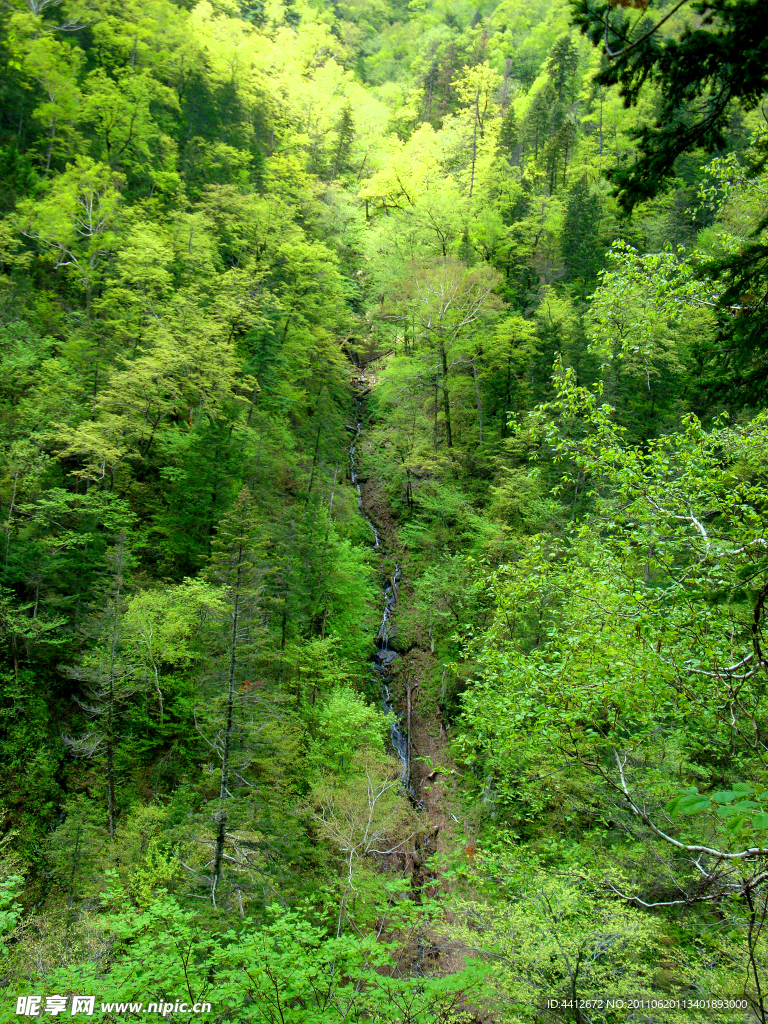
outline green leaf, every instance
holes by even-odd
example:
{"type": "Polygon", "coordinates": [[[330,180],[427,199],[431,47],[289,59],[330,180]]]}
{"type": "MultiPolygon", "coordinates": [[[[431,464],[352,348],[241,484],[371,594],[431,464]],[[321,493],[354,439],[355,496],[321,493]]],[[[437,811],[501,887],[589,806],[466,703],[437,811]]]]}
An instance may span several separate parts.
{"type": "Polygon", "coordinates": [[[668,802],[665,809],[670,814],[674,816],[679,813],[685,802],[700,796],[697,787],[691,787],[668,802]]]}
{"type": "Polygon", "coordinates": [[[715,803],[722,804],[728,804],[738,798],[739,792],[733,790],[731,791],[719,791],[714,793],[711,798],[715,803]]]}
{"type": "Polygon", "coordinates": [[[709,797],[702,797],[693,800],[681,802],[679,809],[679,813],[689,815],[700,813],[708,809],[710,805],[710,801],[709,797]]]}

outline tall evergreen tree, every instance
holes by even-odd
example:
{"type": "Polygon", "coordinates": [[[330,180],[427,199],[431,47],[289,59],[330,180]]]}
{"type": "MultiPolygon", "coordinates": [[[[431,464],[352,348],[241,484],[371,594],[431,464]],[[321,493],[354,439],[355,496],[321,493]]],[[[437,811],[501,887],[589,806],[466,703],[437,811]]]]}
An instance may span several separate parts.
{"type": "Polygon", "coordinates": [[[632,129],[639,156],[628,167],[617,167],[609,173],[616,185],[619,202],[627,211],[665,187],[679,157],[699,146],[713,151],[724,146],[729,120],[738,101],[746,110],[758,105],[768,89],[768,23],[763,5],[755,0],[680,0],[676,3],[654,4],[615,3],[611,0],[570,0],[573,20],[595,45],[603,48],[604,59],[596,81],[606,86],[618,85],[626,105],[635,105],[646,82],[653,82],[658,89],[659,110],[655,125],[632,129]]]}
{"type": "Polygon", "coordinates": [[[586,288],[589,282],[594,280],[602,262],[603,249],[600,243],[600,218],[601,210],[600,199],[590,188],[586,179],[582,178],[574,183],[568,196],[562,234],[563,255],[568,271],[569,279],[581,280],[586,288]]]}

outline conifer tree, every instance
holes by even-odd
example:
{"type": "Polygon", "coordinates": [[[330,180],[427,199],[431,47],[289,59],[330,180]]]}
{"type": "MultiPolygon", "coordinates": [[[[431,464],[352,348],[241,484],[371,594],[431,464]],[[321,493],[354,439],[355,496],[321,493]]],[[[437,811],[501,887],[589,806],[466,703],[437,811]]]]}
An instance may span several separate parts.
{"type": "Polygon", "coordinates": [[[330,177],[332,181],[345,171],[355,131],[351,105],[347,100],[341,111],[335,128],[336,140],[333,164],[330,177]]]}
{"type": "Polygon", "coordinates": [[[238,743],[238,714],[241,697],[239,690],[248,669],[253,669],[263,628],[260,616],[263,577],[264,573],[258,550],[256,508],[249,491],[244,487],[230,511],[222,520],[218,529],[208,575],[219,586],[222,612],[217,625],[221,632],[217,646],[217,657],[210,667],[214,706],[213,735],[207,735],[203,725],[203,737],[220,761],[220,779],[213,817],[214,834],[209,887],[211,900],[215,904],[222,873],[233,792],[242,783],[239,774],[243,769],[242,750],[238,743]]]}
{"type": "Polygon", "coordinates": [[[602,251],[600,244],[600,200],[590,189],[587,181],[583,177],[575,182],[568,196],[562,234],[563,253],[570,278],[584,281],[585,285],[595,277],[600,266],[602,251]]]}
{"type": "Polygon", "coordinates": [[[95,725],[81,736],[69,739],[70,746],[82,756],[104,758],[106,787],[108,828],[110,840],[114,840],[117,809],[115,755],[120,736],[120,713],[127,700],[133,693],[131,664],[123,645],[123,622],[126,600],[126,573],[129,560],[125,532],[121,530],[114,547],[108,554],[110,573],[102,595],[103,602],[96,612],[92,630],[97,644],[85,654],[79,665],[72,672],[72,676],[85,682],[85,694],[80,706],[95,725]]]}
{"type": "Polygon", "coordinates": [[[546,67],[559,101],[570,104],[573,100],[575,89],[575,80],[578,63],[578,52],[573,42],[569,36],[562,36],[555,43],[550,51],[546,67]]]}
{"type": "Polygon", "coordinates": [[[596,81],[605,86],[618,85],[626,105],[637,104],[642,89],[651,82],[657,85],[660,105],[655,125],[632,130],[640,153],[635,163],[610,171],[620,202],[628,211],[665,186],[679,156],[699,146],[713,151],[723,145],[735,101],[749,109],[757,105],[768,90],[768,22],[763,5],[752,0],[680,0],[672,5],[640,4],[610,0],[570,0],[574,23],[606,54],[596,81]]]}

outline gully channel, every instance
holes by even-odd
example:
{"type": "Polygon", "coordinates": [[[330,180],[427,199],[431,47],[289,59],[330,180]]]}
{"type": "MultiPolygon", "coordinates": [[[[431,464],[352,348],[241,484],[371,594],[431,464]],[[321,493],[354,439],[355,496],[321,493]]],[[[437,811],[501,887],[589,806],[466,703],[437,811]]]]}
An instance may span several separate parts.
{"type": "MultiPolygon", "coordinates": [[[[387,579],[383,588],[384,606],[381,623],[377,634],[374,661],[374,670],[378,678],[382,707],[391,720],[390,734],[392,745],[401,763],[401,774],[404,784],[412,798],[416,801],[416,795],[410,782],[409,737],[394,709],[394,703],[391,693],[392,666],[400,655],[389,647],[392,614],[397,601],[397,592],[401,574],[400,568],[396,566],[391,579],[387,579]]],[[[354,432],[349,451],[350,480],[356,489],[359,512],[372,528],[374,551],[381,548],[380,536],[374,524],[364,510],[360,484],[358,480],[357,448],[362,429],[362,396],[356,399],[356,414],[354,432]]]]}

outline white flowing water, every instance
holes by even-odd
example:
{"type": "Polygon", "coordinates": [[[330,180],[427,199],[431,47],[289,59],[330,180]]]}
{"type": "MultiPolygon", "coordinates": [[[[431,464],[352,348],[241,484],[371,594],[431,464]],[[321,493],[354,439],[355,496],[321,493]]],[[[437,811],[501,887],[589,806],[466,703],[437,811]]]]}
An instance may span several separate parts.
{"type": "MultiPolygon", "coordinates": [[[[409,741],[407,732],[394,709],[394,703],[391,693],[391,682],[392,666],[400,656],[389,647],[392,615],[397,601],[397,589],[402,573],[397,566],[393,575],[383,587],[384,607],[381,622],[376,638],[376,646],[374,660],[374,670],[378,678],[382,708],[391,719],[390,736],[393,748],[401,763],[401,772],[404,784],[410,791],[409,768],[409,741]]],[[[380,536],[375,526],[364,510],[358,471],[357,446],[362,430],[362,398],[357,398],[354,434],[349,449],[350,480],[356,489],[359,512],[372,529],[374,550],[380,550],[380,536]]]]}

